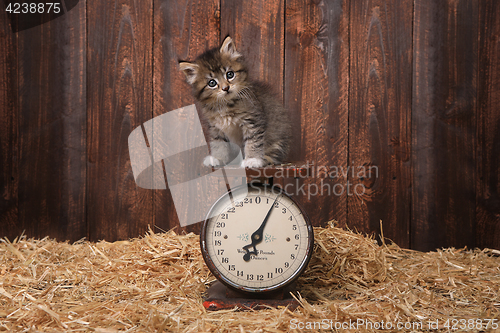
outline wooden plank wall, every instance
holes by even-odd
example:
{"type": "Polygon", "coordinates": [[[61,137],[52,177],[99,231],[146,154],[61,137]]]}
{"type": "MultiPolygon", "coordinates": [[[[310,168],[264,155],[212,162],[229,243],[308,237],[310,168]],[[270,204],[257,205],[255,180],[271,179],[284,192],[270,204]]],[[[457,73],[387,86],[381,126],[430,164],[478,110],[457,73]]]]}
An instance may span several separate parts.
{"type": "Polygon", "coordinates": [[[384,236],[397,241],[402,246],[409,247],[409,234],[411,187],[410,175],[411,171],[410,152],[411,129],[410,125],[412,88],[411,84],[412,72],[411,68],[412,56],[412,1],[352,1],[350,21],[351,48],[350,55],[349,130],[349,166],[354,167],[355,174],[348,173],[355,192],[348,200],[348,211],[349,221],[356,221],[355,226],[364,230],[379,231],[381,220],[385,226],[384,236]],[[365,189],[361,192],[356,190],[357,184],[362,184],[365,189]]]}
{"type": "Polygon", "coordinates": [[[0,120],[0,191],[1,195],[0,199],[0,235],[13,239],[23,231],[18,219],[18,181],[19,173],[18,152],[19,148],[18,137],[18,97],[19,91],[17,82],[18,78],[18,56],[17,37],[12,31],[6,16],[3,10],[0,14],[0,51],[0,85],[0,109],[1,113],[0,120]]]}
{"type": "MultiPolygon", "coordinates": [[[[47,236],[73,241],[83,238],[114,240],[140,236],[148,229],[167,230],[179,224],[169,190],[145,190],[135,186],[128,154],[127,137],[133,129],[155,116],[195,102],[179,70],[177,60],[189,60],[208,48],[218,46],[224,37],[231,34],[239,51],[246,56],[253,77],[268,82],[283,101],[293,123],[294,142],[290,160],[309,161],[316,171],[316,178],[279,180],[280,185],[290,185],[316,226],[335,218],[341,226],[377,234],[383,220],[384,235],[402,246],[422,250],[453,246],[500,248],[500,112],[500,8],[495,0],[390,0],[330,0],[326,1],[280,0],[231,1],[227,0],[149,0],[138,3],[128,0],[83,0],[64,16],[37,27],[13,34],[4,11],[0,15],[0,188],[0,236],[13,239],[22,232],[31,237],[47,236]]],[[[199,232],[199,224],[184,229],[199,232]]]]}
{"type": "Polygon", "coordinates": [[[87,213],[88,235],[91,240],[106,239],[125,239],[133,235],[141,235],[152,222],[152,211],[153,195],[151,191],[139,188],[135,184],[131,168],[128,150],[128,136],[132,130],[152,117],[152,44],[153,40],[152,23],[152,1],[142,1],[138,3],[130,0],[108,1],[89,0],[87,4],[87,53],[88,65],[87,72],[88,86],[87,96],[88,104],[87,127],[87,213]]]}
{"type": "Polygon", "coordinates": [[[412,242],[424,248],[430,248],[435,244],[460,247],[475,245],[475,172],[477,89],[478,43],[478,2],[462,0],[456,1],[428,1],[418,1],[415,6],[414,41],[414,63],[412,130],[413,135],[412,158],[414,169],[413,179],[414,193],[412,201],[412,242]]]}
{"type": "Polygon", "coordinates": [[[86,115],[87,109],[86,86],[86,14],[85,1],[60,18],[15,34],[8,27],[5,10],[0,15],[0,42],[4,47],[0,52],[2,61],[0,83],[1,88],[2,130],[2,200],[0,204],[2,208],[2,235],[12,239],[22,232],[30,236],[43,237],[47,235],[61,239],[75,240],[87,236],[86,211],[86,115]]]}
{"type": "Polygon", "coordinates": [[[476,245],[500,249],[500,109],[500,3],[496,1],[480,1],[479,6],[479,28],[480,33],[478,59],[479,66],[478,71],[476,129],[477,142],[475,162],[476,172],[476,245]]]}

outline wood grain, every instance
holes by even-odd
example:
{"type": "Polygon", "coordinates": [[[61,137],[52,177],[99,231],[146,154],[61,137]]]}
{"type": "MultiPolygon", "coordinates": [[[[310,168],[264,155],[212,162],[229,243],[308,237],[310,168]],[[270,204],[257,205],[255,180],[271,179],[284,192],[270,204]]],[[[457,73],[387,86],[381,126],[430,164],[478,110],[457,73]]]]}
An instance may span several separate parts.
{"type": "Polygon", "coordinates": [[[490,1],[482,0],[479,6],[479,34],[479,61],[480,67],[478,79],[478,93],[477,132],[478,136],[476,162],[477,175],[476,182],[477,203],[476,210],[477,215],[476,230],[476,246],[481,248],[486,247],[500,249],[500,122],[500,114],[498,110],[500,103],[500,3],[496,1],[490,1]]]}
{"type": "MultiPolygon", "coordinates": [[[[177,60],[192,60],[204,50],[219,46],[223,38],[231,34],[238,50],[246,56],[252,77],[270,84],[289,112],[295,134],[289,161],[308,161],[314,176],[274,180],[297,198],[316,226],[335,218],[341,226],[379,234],[382,219],[385,236],[403,246],[425,251],[448,246],[488,247],[500,249],[500,113],[500,5],[490,0],[396,1],[369,0],[351,1],[265,0],[245,1],[215,0],[150,0],[140,3],[129,0],[98,1],[88,0],[52,22],[13,34],[3,10],[0,15],[0,235],[13,239],[24,231],[30,237],[51,237],[73,241],[81,238],[114,240],[142,236],[150,224],[156,232],[177,227],[177,232],[199,231],[200,224],[181,229],[170,190],[151,190],[138,188],[133,178],[128,149],[128,135],[147,120],[195,102],[190,89],[179,70],[177,60]],[[353,195],[357,184],[367,190],[361,195],[353,195]],[[357,174],[371,169],[373,174],[357,174]]],[[[187,155],[175,162],[182,168],[195,162],[187,155]]]]}
{"type": "Polygon", "coordinates": [[[131,168],[128,147],[128,136],[132,130],[152,117],[152,43],[153,39],[152,22],[153,5],[152,0],[139,2],[126,0],[106,1],[91,0],[87,2],[88,14],[88,118],[88,210],[89,236],[91,240],[105,239],[111,241],[144,235],[148,226],[153,224],[152,205],[152,194],[150,190],[140,188],[136,186],[131,168]]]}
{"type": "MultiPolygon", "coordinates": [[[[179,71],[178,60],[192,60],[206,50],[220,45],[220,4],[218,0],[191,1],[183,0],[174,2],[162,0],[154,0],[154,74],[154,104],[153,109],[155,117],[178,108],[194,104],[195,100],[192,96],[191,89],[185,81],[185,76],[179,71]]],[[[154,190],[154,203],[155,225],[160,230],[168,230],[177,226],[177,232],[186,231],[199,231],[200,225],[195,225],[184,228],[179,228],[179,220],[169,188],[165,190],[154,190]]],[[[179,165],[180,169],[186,165],[179,165]]]]}
{"type": "Polygon", "coordinates": [[[412,146],[412,157],[413,171],[411,239],[412,248],[420,250],[432,250],[437,247],[462,246],[475,247],[475,182],[476,110],[478,27],[478,3],[472,0],[444,1],[424,1],[415,2],[414,37],[412,128],[413,137],[412,146]]]}
{"type": "Polygon", "coordinates": [[[346,217],[346,201],[345,180],[342,176],[330,178],[324,172],[329,173],[335,169],[345,168],[347,164],[347,135],[349,56],[349,35],[348,30],[349,8],[348,1],[334,1],[315,3],[300,0],[286,1],[285,76],[285,106],[292,120],[294,139],[290,156],[291,161],[305,161],[314,166],[315,176],[304,179],[291,180],[286,185],[295,184],[289,192],[296,195],[299,202],[305,209],[314,225],[323,225],[331,219],[335,219],[345,225],[346,217]]]}
{"type": "Polygon", "coordinates": [[[221,41],[229,34],[234,40],[237,50],[244,56],[249,68],[249,74],[252,79],[262,81],[270,85],[279,98],[283,98],[284,52],[284,19],[285,9],[283,0],[267,0],[243,1],[221,0],[221,41]]]}
{"type": "Polygon", "coordinates": [[[380,233],[380,220],[384,226],[384,236],[405,247],[409,246],[410,196],[411,192],[410,185],[411,116],[412,1],[386,2],[385,1],[351,1],[350,29],[351,41],[350,56],[351,60],[349,106],[349,168],[348,180],[351,184],[351,193],[348,197],[348,225],[361,231],[380,233]]]}
{"type": "Polygon", "coordinates": [[[0,193],[2,194],[0,198],[0,237],[6,237],[12,240],[23,232],[18,223],[18,171],[18,114],[19,108],[18,101],[17,48],[17,36],[13,33],[8,21],[5,10],[1,10],[0,15],[0,62],[0,110],[1,114],[0,119],[0,193]]]}
{"type": "Polygon", "coordinates": [[[86,167],[85,162],[86,140],[85,44],[86,22],[85,4],[83,1],[78,7],[58,19],[30,29],[17,33],[19,49],[18,53],[19,93],[19,228],[26,230],[27,237],[54,237],[60,240],[78,241],[86,232],[85,209],[85,183],[86,167]]]}

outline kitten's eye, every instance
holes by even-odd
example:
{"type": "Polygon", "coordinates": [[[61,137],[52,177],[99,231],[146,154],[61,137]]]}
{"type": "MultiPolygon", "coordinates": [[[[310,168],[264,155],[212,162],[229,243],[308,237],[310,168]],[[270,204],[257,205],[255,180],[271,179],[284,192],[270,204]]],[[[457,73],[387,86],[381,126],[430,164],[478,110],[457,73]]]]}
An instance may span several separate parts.
{"type": "Polygon", "coordinates": [[[226,74],[227,79],[230,80],[230,79],[234,78],[234,72],[232,71],[228,71],[226,74]]]}
{"type": "Polygon", "coordinates": [[[215,87],[217,84],[216,80],[212,79],[208,82],[208,86],[211,87],[215,87]]]}

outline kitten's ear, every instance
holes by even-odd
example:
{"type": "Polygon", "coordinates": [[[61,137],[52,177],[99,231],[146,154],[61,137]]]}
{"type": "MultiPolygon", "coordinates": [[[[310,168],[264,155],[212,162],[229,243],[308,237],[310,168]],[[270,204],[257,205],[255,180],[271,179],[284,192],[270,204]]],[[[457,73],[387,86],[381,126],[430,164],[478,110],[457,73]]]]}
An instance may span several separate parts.
{"type": "Polygon", "coordinates": [[[197,64],[188,62],[180,61],[179,64],[180,70],[183,71],[183,72],[186,77],[188,83],[192,85],[194,83],[197,73],[199,67],[197,64]]]}
{"type": "Polygon", "coordinates": [[[231,58],[236,59],[242,56],[239,52],[237,52],[233,41],[230,36],[227,36],[224,40],[220,49],[220,53],[224,54],[228,54],[231,58]]]}

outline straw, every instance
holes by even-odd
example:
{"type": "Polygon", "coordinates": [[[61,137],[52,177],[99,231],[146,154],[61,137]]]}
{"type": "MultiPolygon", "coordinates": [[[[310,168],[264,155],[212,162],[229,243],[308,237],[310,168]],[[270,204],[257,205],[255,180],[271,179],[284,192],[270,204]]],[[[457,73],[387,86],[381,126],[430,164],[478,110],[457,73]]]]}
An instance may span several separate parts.
{"type": "Polygon", "coordinates": [[[401,248],[385,241],[380,246],[372,237],[334,227],[333,221],[327,228],[315,228],[315,244],[313,256],[306,271],[298,280],[297,299],[301,305],[293,312],[285,308],[254,311],[227,310],[216,312],[205,311],[202,302],[205,290],[215,280],[203,262],[199,246],[199,236],[192,234],[180,235],[172,231],[157,234],[150,231],[140,238],[112,243],[103,241],[95,243],[82,240],[73,244],[59,242],[46,238],[40,240],[21,237],[11,242],[5,239],[0,241],[0,331],[62,332],[66,331],[127,332],[306,332],[335,330],[348,332],[411,331],[453,331],[453,323],[459,330],[465,322],[467,332],[491,331],[500,324],[500,251],[490,249],[457,249],[451,248],[425,253],[401,248]]]}

